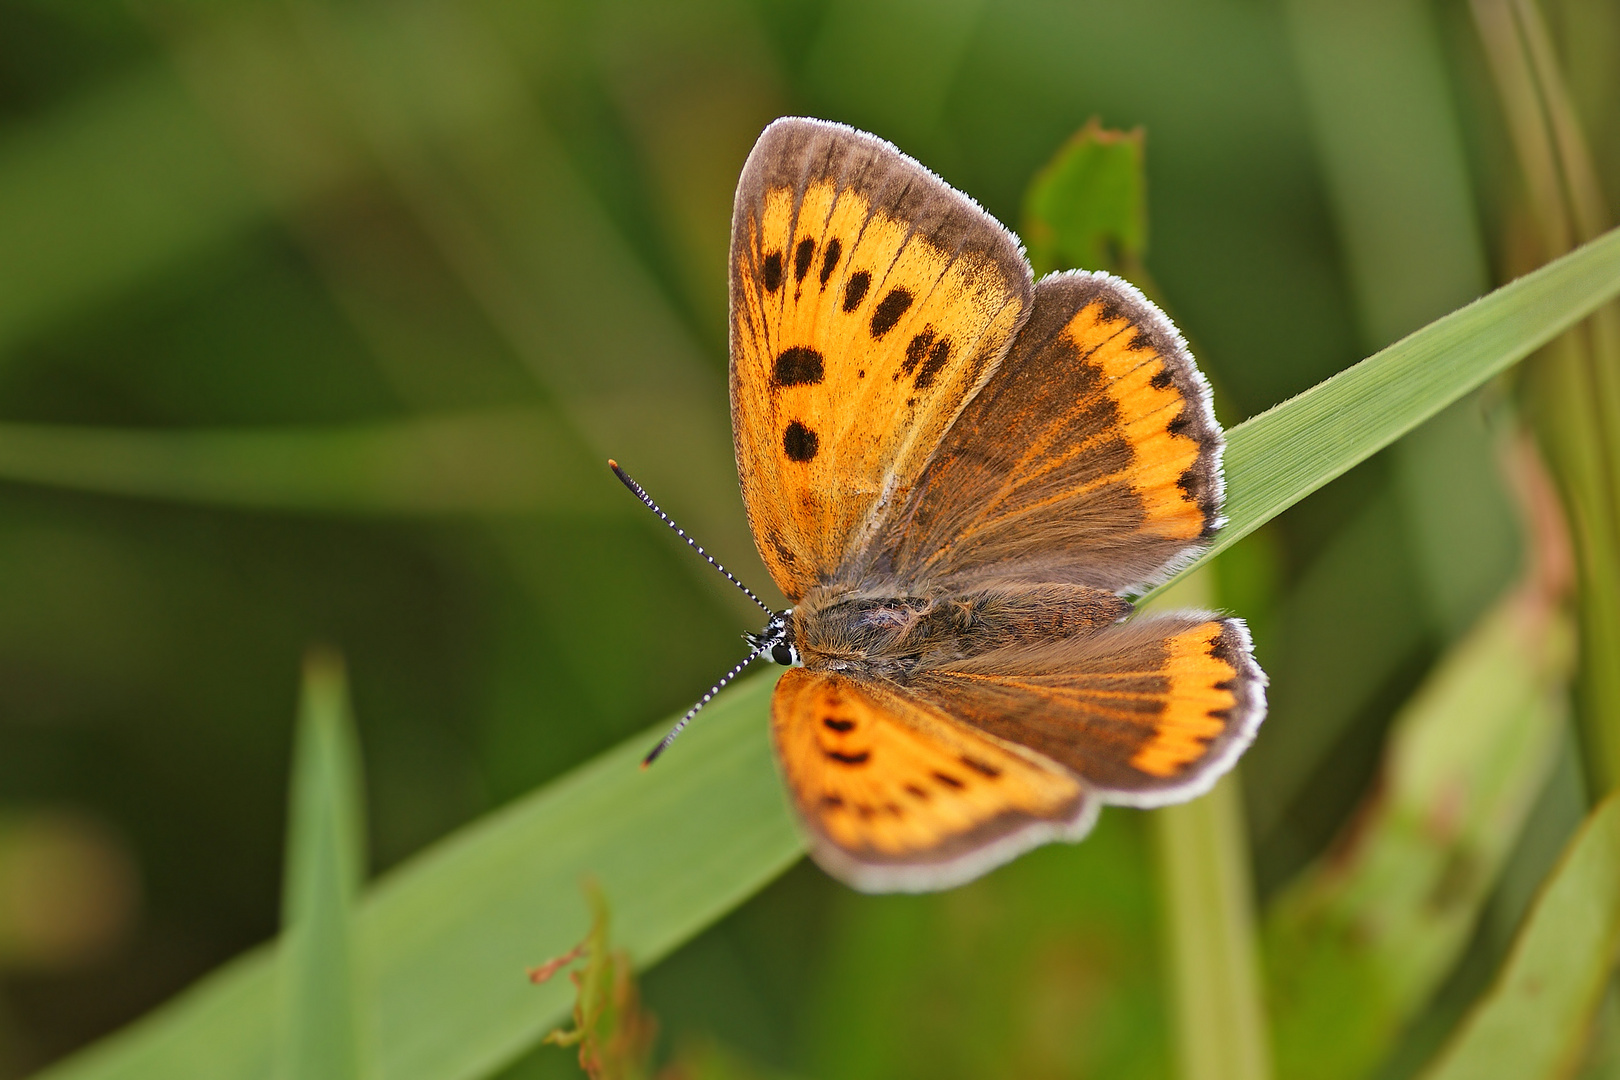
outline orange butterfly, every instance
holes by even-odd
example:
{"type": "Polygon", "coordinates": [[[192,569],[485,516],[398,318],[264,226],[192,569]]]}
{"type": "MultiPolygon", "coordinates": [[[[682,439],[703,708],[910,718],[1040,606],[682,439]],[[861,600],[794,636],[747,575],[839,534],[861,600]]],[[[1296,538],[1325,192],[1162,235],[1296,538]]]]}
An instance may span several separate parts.
{"type": "MultiPolygon", "coordinates": [[[[961,883],[1041,842],[1082,838],[1104,803],[1157,807],[1205,792],[1251,741],[1264,714],[1264,681],[1242,621],[1199,611],[1126,620],[1132,605],[1120,595],[1167,579],[1222,523],[1221,437],[1206,384],[1172,323],[1131,285],[1104,273],[1061,272],[1036,283],[1016,238],[973,202],[886,142],[839,124],[790,117],[770,124],[747,159],[736,196],[730,266],[732,423],[742,489],[757,548],[791,606],[750,639],[754,652],[699,703],[761,655],[790,667],[775,687],[771,721],[779,765],[818,864],[857,889],[922,891],[961,883]]],[[[650,763],[692,716],[691,712],[647,758],[650,763]]]]}

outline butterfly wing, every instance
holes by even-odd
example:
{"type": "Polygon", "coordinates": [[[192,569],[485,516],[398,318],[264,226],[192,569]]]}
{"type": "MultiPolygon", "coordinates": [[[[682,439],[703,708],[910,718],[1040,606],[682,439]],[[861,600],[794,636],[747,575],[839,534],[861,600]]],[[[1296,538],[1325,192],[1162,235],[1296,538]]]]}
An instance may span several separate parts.
{"type": "Polygon", "coordinates": [[[1106,802],[1152,807],[1188,799],[1208,789],[1252,740],[1265,712],[1265,677],[1252,658],[1248,634],[1242,622],[1201,612],[1139,618],[1100,630],[1037,645],[1000,649],[915,674],[906,689],[937,709],[997,739],[1022,745],[1067,768],[1106,802]]]}
{"type": "Polygon", "coordinates": [[[965,881],[1033,846],[1054,839],[1079,839],[1095,820],[1096,804],[1071,775],[1051,763],[968,727],[894,685],[794,667],[783,674],[775,690],[772,711],[773,737],[787,787],[810,836],[812,854],[825,869],[857,888],[878,891],[942,888],[965,881]]]}
{"type": "Polygon", "coordinates": [[[901,508],[945,430],[1004,355],[1026,314],[1031,293],[1030,270],[1013,236],[967,198],[885,142],[838,124],[788,117],[765,130],[744,167],[735,202],[731,255],[731,401],[736,457],[748,515],[761,555],[783,593],[795,600],[864,546],[893,512],[901,508]]]}
{"type": "Polygon", "coordinates": [[[918,483],[910,507],[875,548],[886,553],[887,569],[906,583],[992,576],[1080,584],[1119,591],[1162,580],[1220,524],[1222,435],[1211,408],[1207,386],[1172,324],[1132,286],[1105,273],[1071,273],[1048,276],[1035,287],[1031,315],[1002,365],[958,418],[918,483]]]}

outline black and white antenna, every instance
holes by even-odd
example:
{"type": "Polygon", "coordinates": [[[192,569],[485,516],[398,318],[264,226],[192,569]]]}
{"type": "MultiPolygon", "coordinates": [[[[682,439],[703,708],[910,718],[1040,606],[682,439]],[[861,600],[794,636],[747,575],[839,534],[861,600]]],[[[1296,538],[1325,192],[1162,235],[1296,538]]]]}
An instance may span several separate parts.
{"type": "MultiPolygon", "coordinates": [[[[762,656],[783,648],[791,649],[789,613],[777,613],[708,553],[665,513],[637,482],[627,475],[614,460],[609,459],[608,465],[621,482],[684,541],[716,570],[772,617],[763,634],[745,634],[753,650],[707,691],[643,760],[642,767],[650,766],[677,737],[699,711],[752,662],[762,656]]],[[[789,652],[790,656],[796,661],[797,653],[789,652]]]]}
{"type": "Polygon", "coordinates": [[[673,727],[642,761],[642,769],[650,766],[677,737],[697,713],[715,697],[718,692],[743,671],[747,666],[764,653],[766,646],[759,646],[712,686],[702,697],[673,727]]]}
{"type": "Polygon", "coordinates": [[[646,506],[651,510],[683,540],[716,570],[745,594],[757,605],[769,614],[776,613],[753,592],[710,555],[663,511],[637,482],[627,475],[614,459],[608,459],[609,467],[623,484],[646,506]]]}

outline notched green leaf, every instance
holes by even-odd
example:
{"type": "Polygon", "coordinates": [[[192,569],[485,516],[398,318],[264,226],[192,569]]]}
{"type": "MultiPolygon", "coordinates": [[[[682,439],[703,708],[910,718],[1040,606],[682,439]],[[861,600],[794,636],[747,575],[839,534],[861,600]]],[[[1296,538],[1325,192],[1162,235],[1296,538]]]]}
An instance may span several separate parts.
{"type": "Polygon", "coordinates": [[[1132,280],[1140,279],[1140,261],[1146,245],[1146,224],[1143,133],[1140,128],[1127,132],[1105,129],[1094,116],[1057,153],[1035,177],[1025,196],[1022,233],[1036,276],[1071,267],[1108,270],[1132,280]]]}

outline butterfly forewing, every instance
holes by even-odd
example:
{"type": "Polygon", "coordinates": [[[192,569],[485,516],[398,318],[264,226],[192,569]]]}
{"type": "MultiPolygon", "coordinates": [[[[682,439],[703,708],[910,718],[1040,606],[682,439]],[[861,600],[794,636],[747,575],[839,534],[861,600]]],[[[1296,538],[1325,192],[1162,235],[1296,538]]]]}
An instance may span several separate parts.
{"type": "Polygon", "coordinates": [[[916,479],[963,405],[993,371],[1025,318],[1031,291],[1030,271],[1012,235],[969,201],[883,141],[835,124],[790,118],[776,122],[761,136],[744,169],[735,204],[731,260],[731,391],[734,438],[743,494],[760,553],[782,591],[794,600],[850,560],[906,501],[916,479]]]}
{"type": "Polygon", "coordinates": [[[1220,524],[1222,435],[1210,407],[1207,387],[1173,326],[1135,288],[1106,274],[1075,273],[1050,276],[1036,286],[1031,314],[1004,363],[956,421],[918,484],[908,513],[896,520],[882,544],[903,583],[938,582],[988,575],[1078,583],[1120,591],[1160,580],[1220,524]]]}
{"type": "Polygon", "coordinates": [[[835,674],[793,669],[781,676],[773,702],[773,734],[785,780],[802,819],[808,824],[817,860],[855,885],[870,888],[933,888],[960,881],[1034,844],[1061,836],[1074,838],[1089,828],[1094,810],[1081,785],[1063,769],[966,726],[892,685],[835,674]]]}

